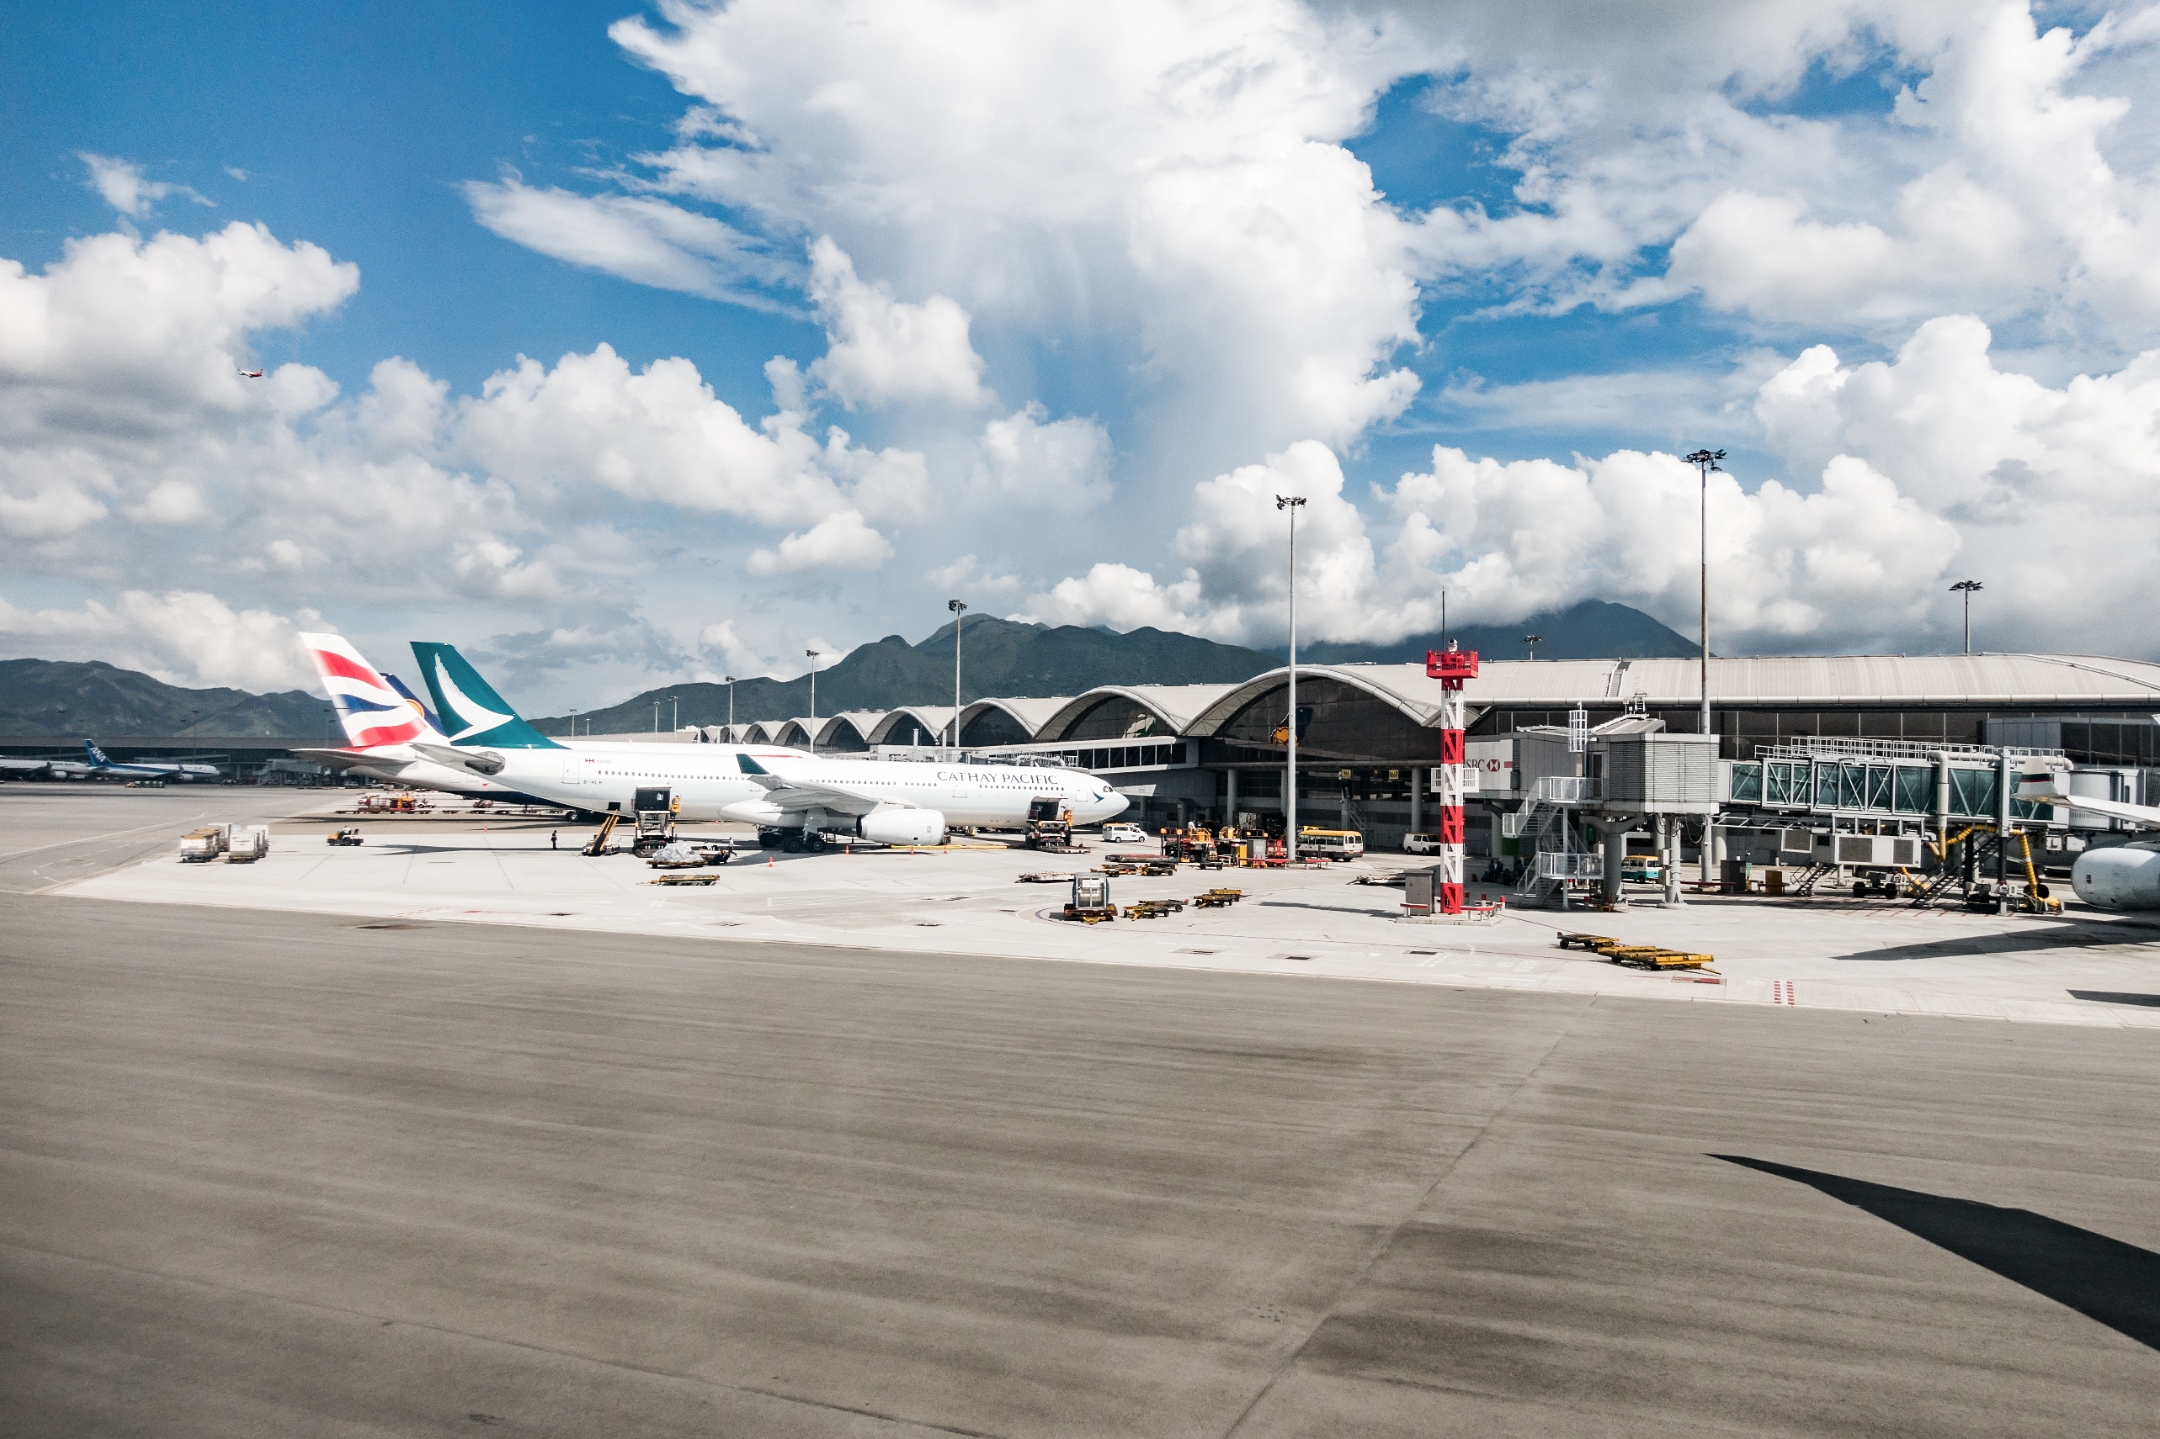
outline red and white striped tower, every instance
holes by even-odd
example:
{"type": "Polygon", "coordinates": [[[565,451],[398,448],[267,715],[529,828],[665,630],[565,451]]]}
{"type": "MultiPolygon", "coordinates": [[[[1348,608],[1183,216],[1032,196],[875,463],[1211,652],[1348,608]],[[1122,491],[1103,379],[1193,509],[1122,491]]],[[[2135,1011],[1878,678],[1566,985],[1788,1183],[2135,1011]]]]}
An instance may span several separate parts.
{"type": "Polygon", "coordinates": [[[1464,910],[1465,831],[1464,798],[1467,787],[1463,684],[1478,674],[1478,653],[1459,651],[1451,644],[1448,650],[1427,652],[1427,673],[1442,684],[1439,736],[1440,762],[1435,772],[1439,846],[1437,908],[1441,914],[1460,915],[1464,910]]]}

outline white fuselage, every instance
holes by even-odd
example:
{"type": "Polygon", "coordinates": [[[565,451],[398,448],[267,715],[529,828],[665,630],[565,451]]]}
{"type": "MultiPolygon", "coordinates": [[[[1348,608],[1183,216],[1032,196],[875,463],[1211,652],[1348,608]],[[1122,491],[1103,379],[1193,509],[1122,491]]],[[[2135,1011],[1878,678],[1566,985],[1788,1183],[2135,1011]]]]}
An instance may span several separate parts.
{"type": "Polygon", "coordinates": [[[616,744],[552,750],[501,750],[505,768],[492,779],[509,787],[589,810],[631,809],[636,789],[665,786],[680,803],[679,818],[686,822],[730,819],[774,827],[815,826],[822,818],[853,814],[876,806],[937,811],[949,827],[1024,825],[1033,802],[1053,799],[1079,823],[1093,823],[1124,811],[1128,801],[1094,776],[1080,771],[1021,766],[820,759],[798,750],[769,746],[616,744]],[[744,774],[737,754],[747,754],[773,778],[803,790],[773,789],[744,774]],[[831,803],[805,802],[804,790],[831,794],[831,803]]]}
{"type": "Polygon", "coordinates": [[[2074,863],[2072,871],[2073,890],[2080,899],[2099,908],[2117,910],[2160,910],[2160,850],[2151,843],[2133,843],[2085,850],[2074,863]]]}

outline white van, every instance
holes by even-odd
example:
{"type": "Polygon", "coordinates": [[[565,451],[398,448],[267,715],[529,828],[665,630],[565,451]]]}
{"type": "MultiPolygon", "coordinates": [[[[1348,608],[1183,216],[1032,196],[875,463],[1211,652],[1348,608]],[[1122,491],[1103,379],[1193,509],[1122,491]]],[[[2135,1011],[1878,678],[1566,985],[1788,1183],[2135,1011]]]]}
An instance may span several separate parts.
{"type": "Polygon", "coordinates": [[[1103,825],[1102,836],[1104,842],[1110,844],[1139,844],[1147,842],[1147,835],[1139,825],[1129,822],[1110,822],[1103,825]]]}
{"type": "Polygon", "coordinates": [[[1405,853],[1418,854],[1430,854],[1439,852],[1441,846],[1437,835],[1428,833],[1406,833],[1403,838],[1401,848],[1405,853]]]}

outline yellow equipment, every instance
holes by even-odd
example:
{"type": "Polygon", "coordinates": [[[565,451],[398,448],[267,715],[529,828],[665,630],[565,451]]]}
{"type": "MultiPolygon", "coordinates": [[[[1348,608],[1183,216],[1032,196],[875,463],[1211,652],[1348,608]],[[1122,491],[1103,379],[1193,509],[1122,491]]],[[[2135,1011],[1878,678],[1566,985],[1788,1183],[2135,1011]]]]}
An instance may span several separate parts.
{"type": "Polygon", "coordinates": [[[1700,969],[1714,962],[1714,955],[1689,953],[1656,946],[1632,945],[1612,937],[1581,933],[1560,932],[1557,937],[1559,947],[1566,949],[1575,948],[1597,953],[1611,962],[1632,967],[1651,969],[1700,969]]]}

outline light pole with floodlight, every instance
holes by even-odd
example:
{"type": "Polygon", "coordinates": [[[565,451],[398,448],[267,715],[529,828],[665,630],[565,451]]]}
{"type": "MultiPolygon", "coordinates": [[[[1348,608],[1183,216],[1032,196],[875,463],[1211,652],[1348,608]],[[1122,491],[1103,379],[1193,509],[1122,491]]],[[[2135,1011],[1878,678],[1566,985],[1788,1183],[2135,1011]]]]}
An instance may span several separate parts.
{"type": "Polygon", "coordinates": [[[1526,647],[1526,659],[1534,661],[1534,646],[1541,641],[1542,635],[1529,634],[1522,637],[1526,647]]]}
{"type": "Polygon", "coordinates": [[[733,731],[735,720],[735,689],[736,677],[724,674],[723,679],[728,688],[728,722],[730,743],[734,740],[733,731]]]}
{"type": "Polygon", "coordinates": [[[817,710],[815,692],[815,679],[816,675],[815,662],[822,652],[806,648],[805,653],[810,663],[809,671],[810,685],[810,727],[808,736],[810,753],[814,756],[817,736],[817,710]]]}
{"type": "Polygon", "coordinates": [[[1287,751],[1285,785],[1285,834],[1287,863],[1294,864],[1298,861],[1297,774],[1298,712],[1296,699],[1296,522],[1298,514],[1307,502],[1306,497],[1277,495],[1278,510],[1288,510],[1290,518],[1288,693],[1287,751]]]}
{"type": "Polygon", "coordinates": [[[964,613],[968,606],[959,599],[948,600],[948,609],[955,614],[954,628],[955,650],[954,692],[955,700],[951,731],[951,745],[956,757],[959,748],[960,720],[962,702],[961,671],[961,632],[964,613]]]}
{"type": "Polygon", "coordinates": [[[1967,579],[1953,584],[1950,588],[1951,592],[1962,592],[1964,603],[1964,653],[1969,656],[1971,652],[1970,606],[1972,594],[1983,589],[1983,584],[1976,580],[1967,579]]]}
{"type": "MultiPolygon", "coordinates": [[[[1707,736],[1712,734],[1712,719],[1708,677],[1707,482],[1709,472],[1723,472],[1718,462],[1726,456],[1726,451],[1705,448],[1683,457],[1684,461],[1697,466],[1699,475],[1700,615],[1701,638],[1699,682],[1700,686],[1700,732],[1707,736]]],[[[1706,819],[1699,851],[1701,879],[1707,884],[1713,880],[1713,829],[1711,821],[1706,819]]]]}

